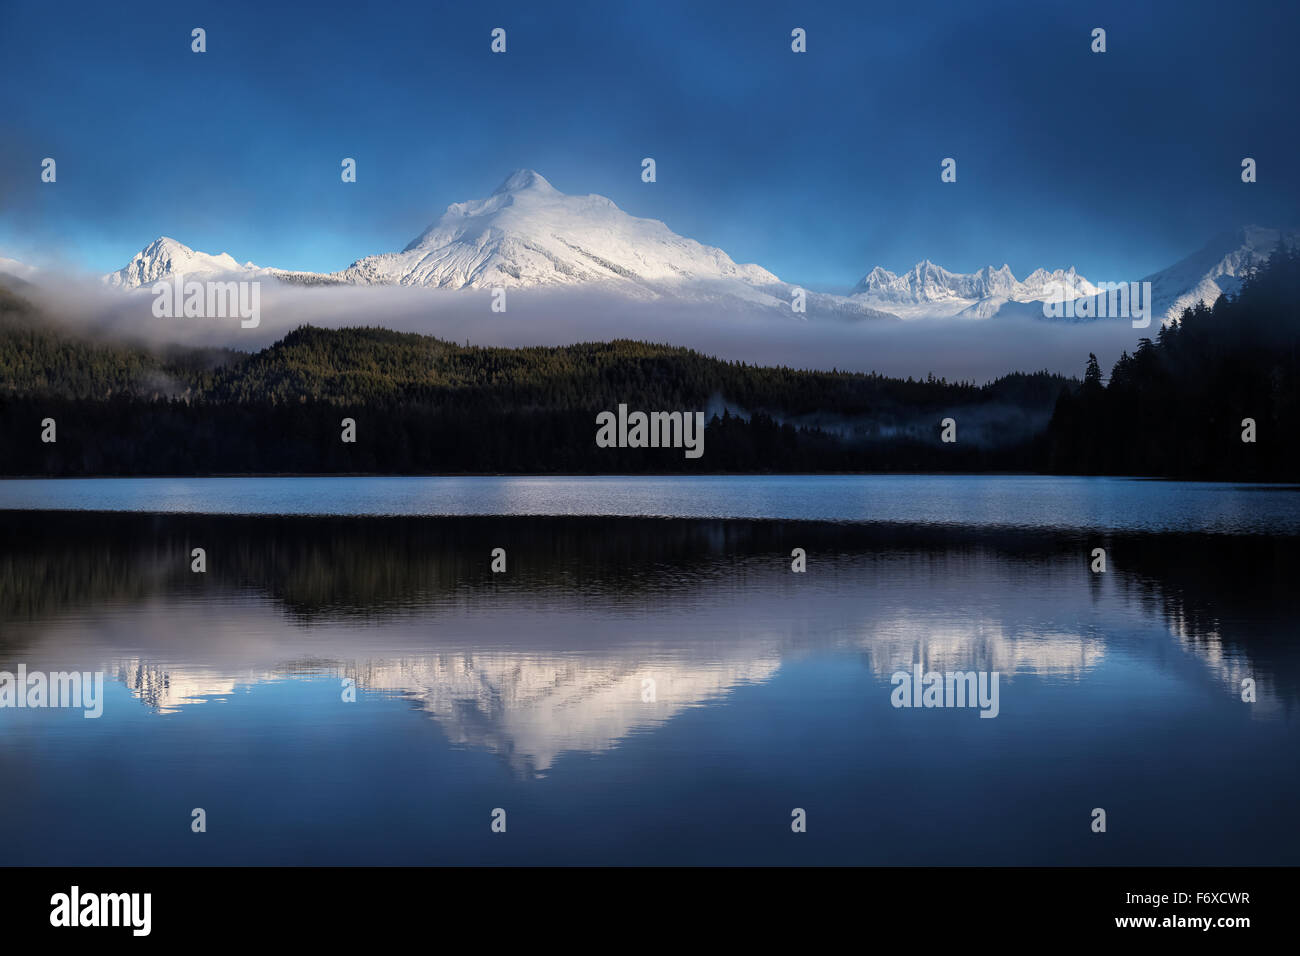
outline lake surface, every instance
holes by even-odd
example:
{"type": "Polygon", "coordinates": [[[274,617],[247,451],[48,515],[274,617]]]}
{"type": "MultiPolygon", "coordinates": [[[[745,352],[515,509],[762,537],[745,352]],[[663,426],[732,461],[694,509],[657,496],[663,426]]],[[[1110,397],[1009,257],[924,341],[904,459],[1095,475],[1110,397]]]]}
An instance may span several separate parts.
{"type": "Polygon", "coordinates": [[[1152,481],[1114,478],[956,475],[592,477],[414,477],[29,479],[0,480],[0,509],[118,511],[226,514],[424,516],[477,515],[732,518],[1029,528],[1040,530],[1074,529],[1235,533],[1300,534],[1300,490],[1294,486],[1152,481]]]}
{"type": "Polygon", "coordinates": [[[852,864],[1300,864],[1300,649],[1297,496],[1287,488],[1086,479],[897,476],[680,479],[176,479],[0,481],[0,672],[103,671],[102,717],[87,719],[76,708],[0,708],[0,864],[848,863],[852,864]],[[976,706],[894,707],[895,672],[998,673],[997,717],[976,706]],[[506,550],[506,572],[492,573],[492,549],[506,550]],[[1093,808],[1106,810],[1107,832],[1092,832],[1093,808]],[[193,809],[206,811],[207,832],[191,832],[193,809]],[[1089,569],[1096,547],[1106,550],[1106,573],[1089,569]],[[792,550],[806,552],[806,572],[791,572],[792,550]],[[806,812],[807,832],[791,832],[793,810],[806,812]],[[206,571],[191,571],[193,548],[205,549],[206,571]],[[495,809],[505,810],[506,833],[491,832],[495,809]]]}

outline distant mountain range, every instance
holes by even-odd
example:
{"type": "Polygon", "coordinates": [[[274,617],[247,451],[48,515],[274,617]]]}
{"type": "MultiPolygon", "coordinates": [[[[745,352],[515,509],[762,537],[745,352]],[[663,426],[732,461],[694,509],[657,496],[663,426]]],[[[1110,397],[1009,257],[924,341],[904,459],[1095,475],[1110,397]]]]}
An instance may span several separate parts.
{"type": "Polygon", "coordinates": [[[179,271],[189,275],[256,275],[299,284],[393,285],[451,289],[595,287],[638,300],[679,299],[736,307],[782,310],[797,317],[832,314],[855,319],[894,318],[848,297],[805,292],[807,312],[800,315],[791,310],[796,287],[756,265],[735,263],[724,251],[675,234],[660,221],[630,216],[605,197],[564,195],[533,170],[513,172],[488,198],[451,204],[440,218],[401,251],[365,257],[341,272],[326,274],[295,272],[240,263],[225,253],[215,256],[198,252],[173,239],[161,237],[142,250],[125,267],[104,277],[110,285],[138,289],[179,271]]]}
{"type": "MultiPolygon", "coordinates": [[[[1005,265],[964,273],[951,272],[927,260],[898,275],[877,265],[846,295],[805,292],[806,312],[791,309],[798,288],[758,265],[736,263],[725,252],[674,233],[661,221],[632,217],[603,196],[566,196],[533,170],[517,170],[486,199],[456,203],[401,251],[367,256],[341,271],[329,274],[284,270],[197,251],[167,236],[156,239],[104,280],[112,286],[135,290],[177,273],[189,276],[256,276],[301,285],[397,285],[456,290],[585,287],[640,300],[672,299],[735,308],[782,312],[796,318],[831,316],[850,319],[991,318],[1002,314],[1043,318],[1043,304],[1050,296],[1095,297],[1100,288],[1073,269],[1037,269],[1021,280],[1005,265]]],[[[1269,255],[1282,235],[1295,243],[1298,233],[1248,226],[1219,236],[1171,267],[1149,276],[1155,316],[1175,318],[1186,306],[1236,290],[1242,272],[1269,255]]],[[[0,260],[0,274],[34,282],[31,269],[10,260],[0,260]]],[[[1112,281],[1132,281],[1132,277],[1106,277],[1112,281]]]]}
{"type": "Polygon", "coordinates": [[[1167,317],[1177,317],[1186,308],[1202,301],[1211,304],[1222,294],[1234,294],[1240,286],[1240,279],[1249,268],[1267,259],[1281,240],[1293,245],[1300,243],[1300,232],[1247,226],[1216,237],[1196,252],[1164,270],[1149,276],[1157,312],[1167,317]]]}
{"type": "MultiPolygon", "coordinates": [[[[989,318],[996,315],[1043,316],[1043,301],[1064,291],[1067,298],[1106,296],[1097,285],[1080,275],[1072,268],[1050,272],[1039,268],[1020,282],[1007,266],[987,267],[970,274],[952,273],[926,260],[900,276],[878,267],[866,275],[852,291],[851,298],[869,307],[905,318],[956,316],[966,318],[989,318]]],[[[1166,320],[1177,318],[1186,308],[1202,301],[1210,305],[1222,294],[1235,293],[1246,270],[1266,259],[1282,238],[1292,244],[1300,243],[1300,233],[1250,226],[1217,235],[1202,248],[1168,268],[1138,280],[1125,277],[1107,277],[1110,282],[1150,281],[1154,315],[1166,320]]],[[[1102,311],[1093,304],[1089,314],[1096,316],[1102,311]]]]}
{"type": "Polygon", "coordinates": [[[891,312],[903,318],[958,316],[972,318],[987,318],[997,314],[1007,302],[1035,303],[1039,305],[1052,294],[1064,292],[1067,299],[1098,293],[1097,287],[1075,272],[1074,267],[1048,272],[1040,267],[1020,282],[1005,263],[1000,269],[988,266],[969,274],[953,273],[925,259],[900,276],[876,266],[852,290],[852,299],[891,312]]]}

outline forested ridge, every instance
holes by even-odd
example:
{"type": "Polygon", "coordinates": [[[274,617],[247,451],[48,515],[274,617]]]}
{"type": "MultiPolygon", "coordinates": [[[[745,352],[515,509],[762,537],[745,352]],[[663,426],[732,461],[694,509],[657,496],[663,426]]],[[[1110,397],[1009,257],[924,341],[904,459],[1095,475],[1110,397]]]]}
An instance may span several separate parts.
{"type": "Polygon", "coordinates": [[[1300,342],[1300,270],[1294,250],[1279,249],[1268,264],[1245,277],[1239,294],[1191,311],[1117,362],[1106,382],[1094,357],[1082,382],[1047,373],[1013,373],[988,384],[761,366],[713,358],[685,348],[627,340],[529,348],[484,347],[378,328],[323,329],[304,325],[262,351],[146,347],[86,338],[47,321],[20,297],[0,288],[0,473],[42,475],[297,473],[565,473],[898,471],[1036,471],[1290,480],[1300,474],[1292,436],[1299,421],[1297,346],[1300,342]],[[594,442],[596,414],[622,404],[633,409],[706,412],[705,456],[688,461],[679,449],[599,448],[594,442]],[[957,420],[957,442],[939,441],[944,417],[957,420]],[[356,420],[356,443],[339,440],[344,417],[356,420]],[[57,422],[57,443],[41,442],[41,421],[57,422]],[[1256,422],[1256,441],[1241,442],[1244,418],[1256,422]]]}
{"type": "Polygon", "coordinates": [[[444,473],[559,473],[1024,469],[1041,452],[1033,442],[1066,380],[1052,374],[1013,374],[988,385],[843,372],[817,372],[725,361],[683,348],[626,340],[555,347],[505,348],[464,345],[422,335],[365,327],[327,330],[305,325],[260,352],[149,348],[83,338],[44,322],[17,296],[0,292],[0,450],[5,474],[444,473]],[[633,410],[706,411],[705,455],[688,461],[679,449],[597,448],[594,417],[623,403],[633,410]],[[962,443],[939,442],[940,419],[968,414],[973,422],[962,443]],[[356,443],[339,440],[345,416],[356,420],[356,443]],[[40,422],[55,419],[57,442],[42,443],[40,422]]]}
{"type": "Polygon", "coordinates": [[[1124,353],[1114,365],[1106,382],[1095,356],[1089,357],[1082,386],[1061,395],[1048,430],[1046,469],[1067,473],[1145,475],[1185,478],[1290,481],[1300,478],[1300,364],[1300,256],[1294,248],[1279,247],[1265,264],[1245,274],[1237,294],[1185,311],[1178,322],[1160,329],[1155,339],[1143,338],[1133,354],[1124,353]]]}

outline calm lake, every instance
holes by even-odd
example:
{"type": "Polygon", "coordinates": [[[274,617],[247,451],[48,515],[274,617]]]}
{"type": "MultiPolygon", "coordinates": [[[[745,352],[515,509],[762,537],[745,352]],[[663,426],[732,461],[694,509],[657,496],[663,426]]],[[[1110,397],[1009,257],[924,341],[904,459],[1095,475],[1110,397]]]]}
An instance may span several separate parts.
{"type": "Polygon", "coordinates": [[[88,720],[78,708],[0,708],[0,864],[846,863],[850,864],[1300,864],[1300,641],[1300,496],[1293,488],[1085,478],[917,476],[775,478],[283,478],[0,480],[0,672],[103,672],[102,716],[88,720]],[[896,673],[996,672],[997,706],[894,707],[896,673]],[[206,811],[206,833],[190,829],[194,809],[206,811]],[[1093,549],[1105,549],[1106,572],[1093,573],[1093,549]],[[1106,810],[1106,832],[1093,832],[1093,809],[1106,810]],[[794,809],[805,811],[807,832],[791,831],[794,809]],[[495,548],[505,549],[505,572],[491,570],[495,548]],[[792,572],[793,550],[806,554],[806,572],[792,572]],[[506,832],[492,832],[495,809],[505,810],[506,832]],[[205,571],[192,571],[193,549],[204,549],[205,571]]]}

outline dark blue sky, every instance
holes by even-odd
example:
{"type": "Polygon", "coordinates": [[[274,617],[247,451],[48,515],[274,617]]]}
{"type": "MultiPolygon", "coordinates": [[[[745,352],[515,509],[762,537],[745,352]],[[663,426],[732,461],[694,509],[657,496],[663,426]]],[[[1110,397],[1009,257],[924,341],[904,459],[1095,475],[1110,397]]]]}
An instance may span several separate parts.
{"type": "Polygon", "coordinates": [[[329,272],[374,252],[399,250],[452,202],[487,196],[514,167],[535,167],[563,192],[605,194],[625,209],[814,288],[844,289],[877,263],[897,271],[924,257],[962,272],[1007,261],[1016,273],[1073,264],[1094,280],[1126,280],[1169,265],[1221,230],[1240,224],[1294,225],[1300,208],[1297,178],[1300,4],[1279,2],[929,3],[350,3],[95,3],[49,4],[7,1],[0,8],[0,254],[32,260],[59,249],[71,264],[100,271],[118,268],[158,234],[262,264],[329,272]],[[338,166],[345,155],[358,159],[359,182],[342,185],[338,166]],[[947,155],[958,159],[958,183],[941,184],[938,164],[947,155]],[[38,182],[44,156],[58,160],[58,183],[38,182]],[[507,54],[489,53],[490,30],[508,30],[507,54]],[[1239,181],[1243,156],[1259,162],[1259,183],[1239,181]],[[190,53],[190,29],[207,29],[208,53],[190,53]],[[808,30],[808,53],[790,52],[790,29],[808,30]],[[1108,29],[1108,53],[1090,53],[1090,31],[1108,29]],[[658,183],[639,181],[643,156],[658,160],[658,183]]]}

